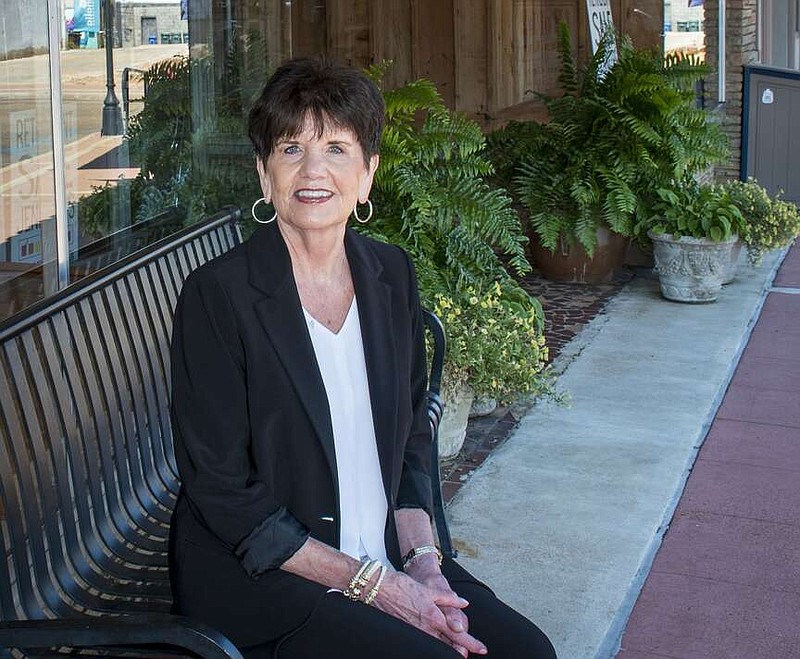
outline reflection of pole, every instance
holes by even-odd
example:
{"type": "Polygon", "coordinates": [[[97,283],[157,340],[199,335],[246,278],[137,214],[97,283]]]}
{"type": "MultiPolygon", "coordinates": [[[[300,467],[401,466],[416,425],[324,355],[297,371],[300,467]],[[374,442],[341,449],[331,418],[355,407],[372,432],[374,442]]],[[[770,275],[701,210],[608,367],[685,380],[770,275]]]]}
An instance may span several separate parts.
{"type": "Polygon", "coordinates": [[[2,18],[2,32],[3,38],[2,36],[3,46],[3,60],[7,59],[8,51],[7,40],[6,23],[6,19],[4,15],[2,18]]]}
{"type": "Polygon", "coordinates": [[[41,221],[42,239],[43,275],[45,294],[49,295],[66,287],[69,282],[69,247],[67,217],[66,169],[64,147],[64,131],[62,97],[60,48],[61,26],[63,22],[59,0],[47,0],[48,16],[48,38],[50,71],[50,89],[53,153],[55,208],[56,212],[54,220],[41,221]],[[52,263],[45,252],[51,250],[52,263]]]}
{"type": "Polygon", "coordinates": [[[123,125],[120,105],[114,90],[113,49],[113,0],[103,0],[106,61],[106,76],[107,94],[104,101],[102,120],[101,135],[123,135],[123,125]]]}

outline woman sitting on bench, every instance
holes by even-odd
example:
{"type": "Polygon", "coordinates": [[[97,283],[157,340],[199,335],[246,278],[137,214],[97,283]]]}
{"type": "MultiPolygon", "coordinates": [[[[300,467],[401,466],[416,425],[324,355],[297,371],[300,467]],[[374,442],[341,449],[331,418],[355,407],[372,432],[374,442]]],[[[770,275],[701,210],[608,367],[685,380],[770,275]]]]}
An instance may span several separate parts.
{"type": "Polygon", "coordinates": [[[363,223],[373,215],[369,194],[376,169],[384,112],[380,91],[361,72],[319,59],[293,60],[276,70],[251,112],[249,128],[263,195],[252,208],[262,224],[248,242],[199,268],[188,278],[177,307],[172,345],[173,427],[182,488],[173,516],[170,560],[176,612],[198,618],[228,635],[247,657],[380,659],[445,659],[487,654],[498,659],[551,659],[556,655],[545,635],[434,546],[431,524],[430,431],[426,408],[426,373],[422,320],[413,267],[403,250],[359,235],[346,227],[350,214],[363,223]]]}

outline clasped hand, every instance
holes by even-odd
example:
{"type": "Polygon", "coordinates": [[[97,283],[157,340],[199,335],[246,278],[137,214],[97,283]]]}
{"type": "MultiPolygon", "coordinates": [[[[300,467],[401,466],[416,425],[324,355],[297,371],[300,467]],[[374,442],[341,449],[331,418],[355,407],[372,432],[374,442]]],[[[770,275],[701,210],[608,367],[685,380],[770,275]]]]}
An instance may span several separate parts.
{"type": "Polygon", "coordinates": [[[404,621],[450,645],[465,658],[471,653],[478,654],[487,654],[486,646],[468,633],[468,619],[463,609],[468,606],[468,602],[456,594],[450,587],[446,579],[437,567],[416,570],[409,573],[393,572],[387,575],[383,586],[374,603],[377,608],[404,621]]]}

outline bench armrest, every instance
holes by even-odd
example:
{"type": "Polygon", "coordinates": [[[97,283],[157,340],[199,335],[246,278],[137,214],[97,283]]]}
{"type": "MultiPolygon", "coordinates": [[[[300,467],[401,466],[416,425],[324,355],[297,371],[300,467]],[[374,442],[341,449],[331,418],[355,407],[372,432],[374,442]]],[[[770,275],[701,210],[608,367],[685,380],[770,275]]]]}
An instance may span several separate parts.
{"type": "Polygon", "coordinates": [[[197,656],[210,659],[242,659],[240,652],[225,636],[208,626],[185,617],[165,614],[143,614],[100,617],[17,621],[0,621],[0,648],[21,648],[72,647],[83,648],[109,646],[120,647],[128,646],[167,645],[186,650],[197,656]]]}
{"type": "Polygon", "coordinates": [[[431,483],[433,499],[433,515],[440,547],[443,554],[451,558],[457,557],[457,552],[453,546],[444,510],[444,504],[441,483],[438,444],[438,430],[444,409],[444,404],[440,394],[441,381],[446,345],[446,338],[443,326],[439,318],[432,312],[423,308],[423,318],[425,325],[431,336],[433,344],[427,396],[427,408],[432,436],[431,455],[431,483]]]}

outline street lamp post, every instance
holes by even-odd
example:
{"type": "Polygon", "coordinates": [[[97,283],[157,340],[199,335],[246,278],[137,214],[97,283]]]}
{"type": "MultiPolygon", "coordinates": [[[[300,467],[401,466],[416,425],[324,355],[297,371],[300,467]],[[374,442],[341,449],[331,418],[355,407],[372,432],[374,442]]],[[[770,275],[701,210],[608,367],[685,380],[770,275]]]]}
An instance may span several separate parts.
{"type": "Polygon", "coordinates": [[[120,135],[124,133],[120,104],[114,90],[115,85],[113,63],[113,0],[103,0],[106,62],[106,80],[107,92],[104,102],[102,117],[101,135],[120,135]]]}

